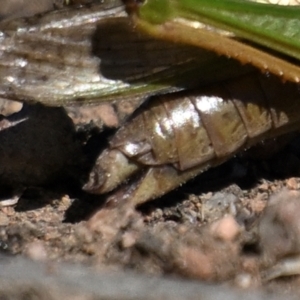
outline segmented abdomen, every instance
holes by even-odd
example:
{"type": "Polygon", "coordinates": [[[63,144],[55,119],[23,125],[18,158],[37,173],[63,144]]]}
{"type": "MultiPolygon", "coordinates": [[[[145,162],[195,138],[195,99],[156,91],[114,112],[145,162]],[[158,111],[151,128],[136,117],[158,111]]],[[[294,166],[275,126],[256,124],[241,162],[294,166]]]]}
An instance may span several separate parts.
{"type": "Polygon", "coordinates": [[[259,140],[278,135],[287,131],[291,131],[300,122],[300,94],[298,85],[290,83],[283,84],[280,80],[272,76],[254,75],[248,75],[239,79],[203,89],[199,91],[177,93],[158,97],[149,102],[149,107],[132,120],[115,135],[111,142],[111,148],[118,149],[127,156],[144,165],[155,165],[172,164],[180,170],[186,170],[192,167],[201,165],[214,160],[231,156],[240,149],[249,147],[259,140]]]}

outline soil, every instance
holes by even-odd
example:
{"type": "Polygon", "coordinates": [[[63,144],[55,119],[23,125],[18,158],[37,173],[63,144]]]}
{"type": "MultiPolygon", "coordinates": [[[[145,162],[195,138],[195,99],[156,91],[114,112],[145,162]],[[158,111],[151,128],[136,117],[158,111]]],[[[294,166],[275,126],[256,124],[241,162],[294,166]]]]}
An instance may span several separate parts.
{"type": "MultiPolygon", "coordinates": [[[[137,278],[146,274],[158,278],[174,278],[181,284],[187,280],[222,284],[231,287],[226,293],[240,293],[240,290],[256,292],[263,289],[264,293],[255,299],[279,293],[282,296],[299,294],[299,276],[277,272],[279,263],[284,264],[286,258],[290,259],[299,253],[300,238],[297,216],[300,197],[300,179],[294,176],[300,171],[300,159],[296,152],[300,139],[296,139],[283,150],[271,158],[263,160],[253,160],[248,157],[237,157],[223,165],[207,172],[177,190],[162,198],[145,204],[136,209],[123,202],[113,207],[103,205],[103,198],[87,195],[80,192],[61,195],[61,190],[52,189],[28,189],[15,206],[2,207],[0,211],[0,243],[4,261],[16,262],[17,257],[25,257],[15,274],[10,275],[15,284],[19,284],[15,277],[23,268],[27,257],[33,265],[38,262],[48,270],[49,266],[68,270],[70,263],[76,265],[83,272],[96,272],[95,277],[113,273],[112,278],[121,274],[126,278],[132,272],[140,274],[137,278]]],[[[34,278],[30,281],[30,286],[38,287],[38,291],[43,294],[43,285],[34,278]]],[[[8,287],[3,288],[3,294],[9,295],[12,282],[8,280],[8,287]]],[[[70,298],[74,290],[63,285],[64,291],[70,298]]],[[[90,291],[83,291],[83,299],[88,299],[90,291]]],[[[8,278],[2,271],[1,278],[8,278]]],[[[130,285],[137,280],[135,276],[130,285]]],[[[144,298],[148,297],[145,289],[144,298]]]]}

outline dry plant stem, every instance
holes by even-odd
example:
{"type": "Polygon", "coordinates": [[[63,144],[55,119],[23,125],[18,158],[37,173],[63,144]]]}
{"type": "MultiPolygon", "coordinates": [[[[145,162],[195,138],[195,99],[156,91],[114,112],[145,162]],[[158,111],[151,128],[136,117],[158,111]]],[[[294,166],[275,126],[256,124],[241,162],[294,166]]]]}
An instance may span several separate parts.
{"type": "Polygon", "coordinates": [[[180,22],[167,22],[162,25],[150,26],[147,22],[137,19],[136,22],[138,27],[156,37],[160,39],[197,46],[214,52],[237,60],[244,64],[250,64],[258,68],[264,73],[271,73],[279,77],[284,81],[291,81],[297,83],[300,81],[300,70],[299,66],[293,64],[283,59],[274,56],[250,46],[239,42],[225,36],[220,35],[215,32],[186,26],[182,26],[180,22]]]}
{"type": "Polygon", "coordinates": [[[265,271],[262,275],[263,281],[269,281],[275,279],[279,277],[290,276],[296,275],[300,275],[300,255],[284,259],[277,263],[269,269],[265,271]]]}

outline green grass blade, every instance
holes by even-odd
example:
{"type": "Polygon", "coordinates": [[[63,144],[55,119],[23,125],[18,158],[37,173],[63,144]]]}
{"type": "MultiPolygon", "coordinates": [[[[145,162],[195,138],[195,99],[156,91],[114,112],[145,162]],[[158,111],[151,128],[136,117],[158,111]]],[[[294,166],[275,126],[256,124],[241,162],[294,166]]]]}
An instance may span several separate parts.
{"type": "Polygon", "coordinates": [[[237,37],[246,39],[250,41],[295,58],[300,60],[300,7],[294,6],[283,6],[253,2],[242,0],[149,0],[139,9],[139,14],[140,18],[151,23],[162,23],[180,18],[197,21],[213,27],[219,29],[225,30],[235,34],[237,37]]]}

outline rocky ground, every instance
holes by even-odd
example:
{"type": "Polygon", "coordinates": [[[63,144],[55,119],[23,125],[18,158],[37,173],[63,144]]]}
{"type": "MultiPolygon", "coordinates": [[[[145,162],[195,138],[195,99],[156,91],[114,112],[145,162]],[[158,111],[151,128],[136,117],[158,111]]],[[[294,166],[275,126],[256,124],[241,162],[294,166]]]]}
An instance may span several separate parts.
{"type": "MultiPolygon", "coordinates": [[[[176,284],[187,284],[186,280],[205,282],[227,286],[228,299],[242,290],[246,292],[263,290],[269,296],[279,293],[283,296],[299,294],[299,263],[297,259],[300,242],[298,214],[300,202],[300,179],[294,176],[299,173],[300,161],[296,153],[298,140],[296,140],[271,159],[253,161],[248,157],[238,157],[219,167],[206,173],[169,195],[135,209],[125,203],[112,207],[103,206],[103,199],[78,193],[61,195],[60,191],[40,189],[28,189],[16,205],[0,208],[0,236],[3,268],[0,273],[3,280],[3,293],[9,295],[14,285],[23,287],[20,272],[27,272],[22,268],[41,268],[45,281],[35,277],[24,288],[30,295],[33,290],[43,294],[49,271],[53,279],[51,286],[59,283],[61,289],[71,297],[75,287],[65,286],[60,282],[61,268],[66,272],[70,272],[76,277],[77,272],[88,272],[79,280],[86,281],[92,274],[101,281],[108,273],[112,281],[116,280],[114,276],[132,276],[128,289],[135,285],[138,280],[149,280],[144,275],[149,275],[153,278],[174,278],[176,284]],[[4,265],[15,264],[15,271],[6,276],[4,265]],[[20,255],[32,261],[20,261],[20,255]],[[136,277],[135,273],[143,275],[136,277]]],[[[88,288],[82,294],[83,299],[89,299],[90,293],[99,295],[94,299],[102,299],[98,291],[92,293],[88,288]]],[[[264,298],[264,294],[257,294],[255,299],[264,298]]],[[[128,298],[119,296],[118,299],[137,299],[132,296],[128,298]]],[[[147,286],[143,298],[147,299],[147,286]]],[[[51,294],[48,299],[59,297],[51,294]]],[[[169,299],[168,293],[161,299],[169,299]]],[[[108,299],[112,299],[114,295],[109,295],[108,299]]]]}

